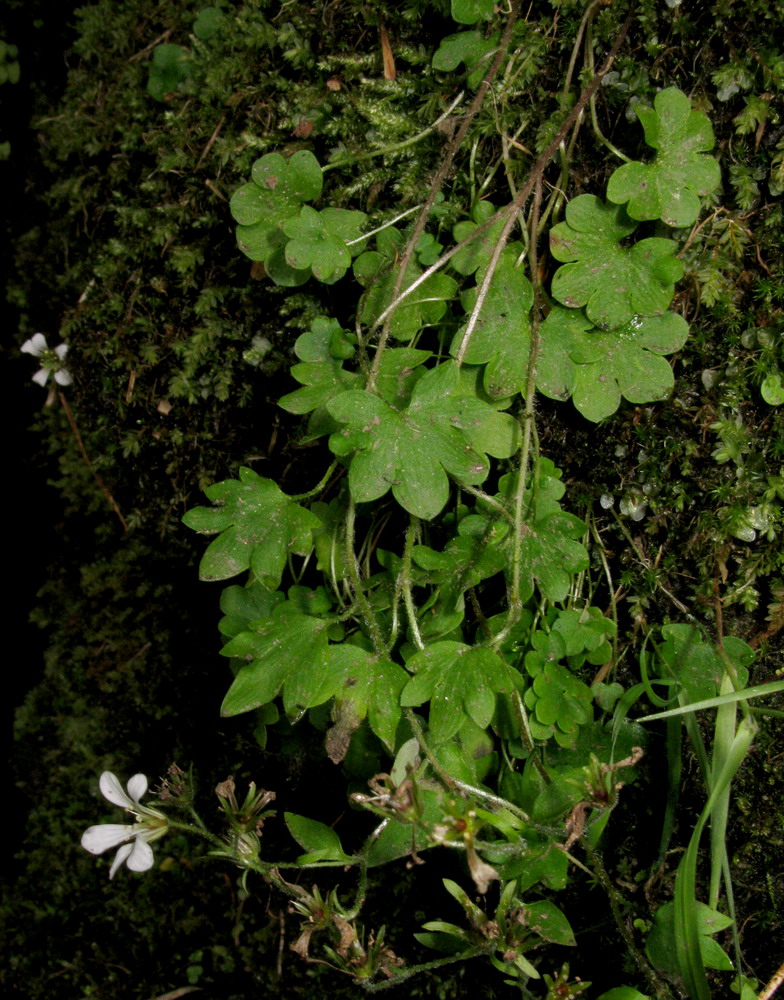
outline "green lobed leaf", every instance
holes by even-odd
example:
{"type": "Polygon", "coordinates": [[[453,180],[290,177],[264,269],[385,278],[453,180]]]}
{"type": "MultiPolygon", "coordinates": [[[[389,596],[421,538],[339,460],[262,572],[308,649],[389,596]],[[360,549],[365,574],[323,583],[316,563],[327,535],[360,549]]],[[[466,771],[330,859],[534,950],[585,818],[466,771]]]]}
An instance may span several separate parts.
{"type": "MultiPolygon", "coordinates": [[[[485,232],[456,253],[449,265],[461,275],[470,275],[488,263],[504,225],[504,219],[500,219],[485,232]]],[[[459,222],[454,226],[452,232],[455,242],[460,243],[472,234],[478,227],[495,213],[496,207],[489,201],[478,201],[471,210],[472,221],[467,220],[459,222]]]]}
{"type": "MultiPolygon", "coordinates": [[[[526,383],[530,345],[530,310],[533,303],[533,290],[522,269],[516,266],[516,253],[507,248],[502,255],[489,287],[480,315],[462,359],[468,364],[485,365],[483,384],[488,396],[494,399],[505,398],[523,390],[526,383]]],[[[476,300],[478,289],[472,289],[461,296],[463,307],[470,314],[476,300]]],[[[451,356],[457,356],[461,348],[465,327],[455,334],[450,350],[451,356]]]]}
{"type": "Polygon", "coordinates": [[[536,369],[536,388],[546,396],[553,399],[565,401],[571,396],[574,389],[576,374],[576,367],[569,354],[573,343],[578,342],[581,334],[595,328],[582,309],[567,308],[555,305],[540,326],[539,333],[540,338],[536,369]]]}
{"type": "Polygon", "coordinates": [[[319,501],[312,503],[310,509],[319,519],[321,527],[314,532],[314,544],[317,560],[317,568],[335,581],[348,578],[348,574],[343,537],[345,506],[341,498],[335,497],[329,504],[319,501]]]}
{"type": "MultiPolygon", "coordinates": [[[[283,242],[274,249],[270,255],[263,259],[267,276],[276,284],[280,286],[293,288],[298,287],[306,283],[312,275],[310,267],[300,269],[292,267],[285,258],[285,246],[283,242]]],[[[281,238],[285,242],[285,235],[280,231],[281,238]]]]}
{"type": "Polygon", "coordinates": [[[497,767],[497,754],[493,753],[493,739],[484,728],[480,728],[471,718],[466,718],[455,736],[447,742],[439,744],[433,751],[435,757],[447,773],[459,780],[475,785],[483,782],[487,776],[488,771],[497,767]]]}
{"type": "Polygon", "coordinates": [[[770,405],[775,406],[781,405],[784,401],[784,386],[782,383],[782,376],[778,371],[767,375],[761,384],[760,390],[763,400],[770,405]]]}
{"type": "MultiPolygon", "coordinates": [[[[726,669],[721,657],[713,646],[703,640],[698,630],[692,625],[676,623],[662,627],[663,641],[657,648],[662,666],[661,671],[662,676],[676,677],[688,702],[696,702],[716,696],[720,691],[722,678],[726,669]]],[[[736,669],[742,687],[748,681],[748,666],[753,662],[754,654],[750,646],[735,637],[726,637],[724,651],[736,669]]]]}
{"type": "Polygon", "coordinates": [[[427,571],[425,581],[437,587],[436,599],[426,610],[432,615],[453,611],[458,607],[462,607],[462,595],[470,588],[502,571],[505,567],[506,559],[500,544],[508,532],[508,525],[502,522],[495,522],[484,516],[471,514],[461,519],[458,526],[457,535],[450,539],[442,553],[423,545],[413,547],[412,557],[414,564],[427,571]]]}
{"type": "MultiPolygon", "coordinates": [[[[565,888],[567,882],[569,862],[565,854],[554,841],[541,839],[534,834],[525,836],[527,849],[524,855],[500,865],[494,862],[493,856],[487,851],[483,852],[496,867],[503,879],[517,878],[519,892],[522,893],[532,886],[540,882],[551,889],[558,890],[565,888]]],[[[513,801],[517,801],[515,794],[509,790],[509,784],[503,784],[502,793],[513,801]]],[[[513,773],[513,778],[520,778],[519,773],[513,773]]]]}
{"type": "Polygon", "coordinates": [[[615,635],[616,627],[612,620],[603,616],[599,608],[587,607],[580,610],[572,609],[559,609],[551,629],[563,639],[565,647],[565,655],[570,658],[577,656],[585,651],[593,652],[606,644],[606,637],[615,635]]]}
{"type": "Polygon", "coordinates": [[[433,56],[431,64],[434,70],[449,72],[453,71],[463,62],[466,67],[468,85],[473,88],[478,86],[488,68],[491,54],[495,51],[499,37],[497,32],[486,39],[478,30],[461,32],[444,37],[433,56]]]}
{"type": "Polygon", "coordinates": [[[351,263],[352,255],[346,241],[357,239],[361,226],[366,218],[365,213],[333,208],[318,211],[307,205],[303,205],[298,215],[287,218],[280,227],[289,239],[284,251],[287,264],[296,270],[305,270],[310,268],[317,279],[325,283],[333,283],[343,277],[351,263]]]}
{"type": "Polygon", "coordinates": [[[335,696],[337,707],[349,705],[353,716],[358,722],[367,717],[370,727],[391,753],[394,749],[396,732],[402,713],[399,700],[400,693],[408,680],[408,675],[404,669],[390,660],[356,646],[345,643],[329,647],[328,656],[331,668],[337,682],[335,696]]]}
{"type": "Polygon", "coordinates": [[[452,738],[459,730],[468,716],[481,728],[487,728],[495,708],[495,692],[510,692],[515,685],[516,674],[491,650],[480,647],[471,647],[458,642],[442,641],[433,644],[413,656],[406,666],[415,673],[402,692],[401,706],[418,706],[430,701],[429,728],[431,737],[436,744],[452,738]]]}
{"type": "Polygon", "coordinates": [[[410,348],[393,348],[383,351],[376,383],[379,394],[390,406],[397,410],[403,410],[409,405],[415,385],[426,374],[426,369],[422,366],[431,356],[431,352],[410,348]]]}
{"type": "Polygon", "coordinates": [[[250,569],[258,580],[271,589],[278,587],[289,552],[305,556],[312,550],[314,531],[319,528],[318,518],[285,495],[272,480],[260,477],[250,469],[241,468],[238,480],[226,480],[208,487],[204,493],[216,506],[194,508],[185,514],[183,521],[187,526],[202,534],[219,534],[217,538],[209,545],[200,563],[199,573],[202,580],[223,580],[250,569]]]}
{"type": "Polygon", "coordinates": [[[319,213],[310,206],[306,205],[300,209],[299,214],[288,219],[283,223],[282,228],[289,240],[285,247],[286,262],[296,270],[312,269],[314,274],[319,280],[328,281],[335,275],[342,276],[351,264],[351,255],[342,240],[332,237],[325,229],[319,213]]]}
{"type": "MultiPolygon", "coordinates": [[[[650,961],[659,971],[669,975],[678,975],[680,971],[678,965],[674,943],[675,935],[675,903],[669,902],[659,908],[654,915],[653,924],[646,942],[646,952],[650,961]]],[[[720,946],[712,939],[712,935],[732,925],[732,920],[725,915],[692,898],[691,905],[699,937],[699,947],[702,964],[708,968],[728,971],[733,967],[729,958],[720,946]]]]}
{"type": "Polygon", "coordinates": [[[192,62],[190,54],[180,46],[163,42],[154,48],[150,68],[147,86],[147,92],[158,101],[164,101],[167,95],[182,89],[184,84],[190,79],[192,71],[192,62]]]}
{"type": "Polygon", "coordinates": [[[579,727],[593,721],[592,698],[591,690],[560,663],[546,661],[543,655],[530,650],[525,659],[527,673],[534,675],[533,684],[525,691],[524,702],[533,714],[530,722],[535,739],[546,739],[553,735],[560,746],[573,747],[576,741],[579,727]]]}
{"type": "Polygon", "coordinates": [[[665,311],[672,300],[675,282],[683,275],[683,264],[674,257],[677,246],[674,241],[655,237],[641,240],[629,248],[620,243],[637,228],[622,206],[607,204],[592,195],[579,195],[567,205],[564,221],[550,231],[551,252],[557,260],[565,262],[553,276],[551,287],[553,297],[569,308],[585,307],[587,316],[594,325],[607,329],[616,329],[630,322],[636,316],[653,316],[665,311]]]}
{"type": "Polygon", "coordinates": [[[287,266],[282,249],[287,240],[281,228],[286,221],[299,214],[302,203],[317,198],[321,193],[323,178],[321,168],[315,156],[307,150],[300,150],[287,160],[279,153],[266,154],[254,163],[252,170],[252,181],[239,188],[231,198],[230,209],[237,225],[237,238],[240,249],[250,258],[264,263],[268,271],[278,283],[293,286],[308,279],[309,270],[287,266]],[[304,279],[290,272],[306,271],[304,279]]]}
{"type": "Polygon", "coordinates": [[[361,379],[360,374],[343,370],[343,358],[335,358],[332,348],[335,336],[344,332],[337,320],[317,316],[312,322],[310,330],[298,337],[294,347],[295,353],[303,363],[293,365],[290,370],[291,375],[304,387],[287,394],[279,399],[279,405],[290,413],[305,414],[324,406],[334,396],[346,389],[358,387],[361,379]]]}
{"type": "Polygon", "coordinates": [[[248,628],[251,622],[271,615],[275,607],[286,599],[280,591],[271,591],[257,580],[253,579],[245,586],[233,585],[223,589],[220,600],[220,608],[224,616],[219,623],[219,632],[231,638],[248,628]]]}
{"type": "Polygon", "coordinates": [[[571,394],[575,407],[588,419],[597,422],[616,412],[622,397],[637,405],[665,398],[675,385],[671,365],[661,356],[681,349],[688,336],[689,326],[679,314],[671,313],[648,317],[636,317],[619,329],[604,333],[588,327],[578,311],[555,307],[541,326],[540,363],[537,370],[537,388],[550,398],[565,399],[571,394]]]}
{"type": "Polygon", "coordinates": [[[261,188],[281,197],[290,198],[299,202],[312,201],[320,196],[323,184],[323,173],[316,157],[309,150],[299,150],[287,159],[277,153],[268,154],[255,161],[252,170],[253,181],[261,188]]]}
{"type": "MultiPolygon", "coordinates": [[[[438,323],[446,313],[447,303],[457,296],[457,282],[449,276],[441,273],[434,273],[393,310],[390,319],[390,333],[396,340],[409,341],[423,328],[438,323]]],[[[388,257],[375,251],[368,251],[357,258],[354,263],[354,274],[361,283],[369,286],[360,306],[359,318],[364,325],[371,326],[390,304],[396,280],[396,274],[388,257]]],[[[401,290],[402,292],[422,274],[422,269],[412,260],[409,264],[401,290]]]]}
{"type": "Polygon", "coordinates": [[[712,193],[720,184],[720,170],[717,160],[705,154],[715,146],[714,134],[707,116],[692,109],[688,97],[676,87],[670,87],[656,94],[653,108],[636,105],[635,110],[644,128],[646,143],[657,151],[654,161],[648,164],[633,162],[622,165],[611,175],[607,189],[608,200],[619,205],[626,204],[628,213],[634,219],[643,220],[661,219],[672,227],[690,226],[698,217],[700,210],[700,197],[712,193]]]}
{"type": "Polygon", "coordinates": [[[207,41],[219,34],[221,30],[226,24],[226,16],[218,7],[208,6],[200,10],[193,25],[193,32],[195,36],[203,41],[207,41]]]}
{"type": "MultiPolygon", "coordinates": [[[[521,585],[521,600],[525,603],[531,598],[535,585],[548,600],[559,602],[565,600],[574,574],[588,567],[588,552],[578,540],[585,534],[586,526],[582,520],[562,510],[558,501],[566,490],[560,480],[561,473],[548,458],[539,458],[534,478],[537,488],[534,498],[528,493],[529,512],[519,544],[522,570],[521,585]]],[[[515,489],[515,476],[504,476],[500,484],[504,492],[515,489]]],[[[508,568],[513,558],[511,535],[505,546],[508,568]]]]}
{"type": "Polygon", "coordinates": [[[241,668],[224,699],[221,709],[222,716],[235,716],[269,703],[282,691],[285,711],[296,721],[306,710],[326,702],[334,694],[339,682],[329,665],[327,632],[330,621],[289,612],[284,605],[275,609],[272,616],[252,623],[249,629],[239,634],[222,648],[221,655],[249,658],[249,662],[241,668]]]}
{"type": "Polygon", "coordinates": [[[399,412],[379,397],[367,392],[345,391],[326,404],[330,415],[345,426],[330,437],[329,448],[339,457],[351,457],[348,485],[356,502],[367,502],[379,499],[391,489],[396,500],[410,513],[425,519],[435,517],[443,508],[449,496],[448,474],[465,483],[478,484],[486,478],[490,468],[486,456],[473,442],[476,438],[490,451],[484,432],[489,424],[494,454],[502,453],[514,442],[499,418],[509,417],[473,397],[463,395],[458,368],[451,362],[446,362],[427,372],[415,385],[409,406],[399,412]]]}
{"type": "Polygon", "coordinates": [[[451,0],[451,13],[452,19],[461,24],[472,24],[481,19],[488,20],[492,18],[495,8],[494,0],[451,0]]]}

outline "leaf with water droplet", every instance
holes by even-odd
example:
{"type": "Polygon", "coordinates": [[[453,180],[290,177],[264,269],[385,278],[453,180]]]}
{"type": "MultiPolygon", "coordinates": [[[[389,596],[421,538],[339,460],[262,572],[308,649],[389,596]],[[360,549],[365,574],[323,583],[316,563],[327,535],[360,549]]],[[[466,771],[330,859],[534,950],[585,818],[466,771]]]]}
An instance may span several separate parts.
{"type": "Polygon", "coordinates": [[[688,324],[679,314],[671,313],[649,317],[635,317],[620,329],[604,332],[588,328],[575,311],[555,307],[541,327],[543,365],[537,376],[537,388],[549,397],[564,399],[564,392],[570,392],[575,406],[587,419],[597,422],[616,412],[622,397],[637,405],[665,398],[675,383],[670,364],[662,356],[680,349],[688,337],[688,324]]]}
{"type": "Polygon", "coordinates": [[[633,232],[637,223],[630,219],[623,207],[605,203],[592,195],[579,195],[566,207],[565,220],[550,231],[551,252],[557,260],[565,262],[553,276],[551,288],[554,298],[569,308],[584,307],[592,323],[605,329],[615,329],[631,321],[635,315],[651,316],[663,313],[673,299],[675,282],[683,275],[683,264],[674,257],[677,246],[674,241],[655,237],[644,239],[628,247],[620,243],[633,232]]]}

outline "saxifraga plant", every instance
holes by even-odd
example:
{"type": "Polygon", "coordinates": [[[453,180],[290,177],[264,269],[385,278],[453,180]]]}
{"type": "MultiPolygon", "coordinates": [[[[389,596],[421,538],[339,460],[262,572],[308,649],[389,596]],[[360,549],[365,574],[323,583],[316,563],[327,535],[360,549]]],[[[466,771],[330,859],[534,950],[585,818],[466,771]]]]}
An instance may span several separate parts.
{"type": "MultiPolygon", "coordinates": [[[[209,832],[184,796],[169,791],[160,809],[140,806],[140,775],[123,791],[112,776],[102,778],[104,795],[136,816],[134,825],[89,830],[84,845],[94,853],[119,845],[116,861],[140,871],[152,866],[150,843],[173,827],[205,836],[219,854],[284,893],[302,925],[293,949],[308,960],[326,962],[374,991],[442,965],[484,955],[523,996],[541,979],[549,997],[575,995],[589,985],[553,969],[552,948],[577,944],[567,916],[549,897],[568,884],[570,864],[587,871],[604,887],[629,957],[649,995],[672,998],[678,981],[694,999],[711,996],[705,970],[733,968],[712,935],[735,921],[723,834],[731,782],[756,731],[746,701],[784,686],[745,687],[753,651],[739,640],[708,641],[694,623],[668,625],[640,662],[641,680],[626,690],[615,676],[617,623],[585,598],[575,581],[590,568],[587,522],[564,509],[562,472],[538,447],[535,394],[566,401],[594,423],[613,415],[623,400],[643,405],[666,398],[675,381],[667,358],[687,342],[688,323],[670,307],[684,268],[677,253],[720,177],[710,122],[679,89],[669,86],[636,110],[653,156],[646,162],[629,160],[609,177],[605,201],[592,193],[573,196],[549,231],[549,254],[561,265],[543,281],[544,232],[560,214],[569,170],[565,150],[625,40],[630,19],[572,107],[565,106],[507,206],[498,207],[478,192],[470,204],[444,198],[445,181],[503,71],[513,67],[524,28],[515,2],[503,27],[494,32],[495,7],[484,0],[452,0],[452,18],[470,28],[446,37],[432,59],[436,69],[465,64],[472,100],[459,95],[438,121],[459,109],[461,119],[422,206],[371,222],[366,212],[326,204],[325,175],[353,163],[340,152],[323,167],[310,148],[261,156],[231,202],[239,246],[278,285],[295,289],[312,279],[359,293],[348,324],[328,315],[316,316],[296,340],[292,376],[301,386],[279,402],[291,414],[309,415],[304,440],[313,443],[315,486],[295,496],[250,469],[206,489],[212,507],[195,507],[183,520],[194,531],[215,536],[200,563],[204,580],[248,579],[223,591],[221,629],[235,676],[221,708],[224,716],[255,712],[260,745],[283,714],[291,725],[307,716],[325,731],[325,753],[338,765],[362,748],[390,762],[385,772],[364,772],[371,791],[351,793],[351,803],[380,820],[357,849],[346,849],[338,833],[321,821],[287,812],[287,828],[304,852],[292,863],[264,859],[261,834],[273,794],[252,788],[241,806],[231,782],[217,789],[230,826],[225,839],[209,832]],[[677,874],[674,903],[659,910],[644,949],[631,935],[598,848],[624,784],[634,780],[646,745],[645,728],[627,715],[642,695],[662,709],[669,726],[671,760],[677,760],[681,716],[703,770],[709,798],[677,874]],[[441,957],[410,966],[385,943],[385,930],[361,923],[370,870],[406,857],[412,865],[437,845],[461,852],[479,905],[453,878],[442,883],[463,912],[462,923],[430,919],[416,938],[441,957]],[[349,902],[342,887],[305,890],[287,872],[328,868],[357,873],[349,902]],[[702,828],[712,818],[710,904],[696,898],[696,860],[702,828]],[[693,713],[718,706],[716,729],[709,756],[693,713]],[[165,807],[179,802],[192,812],[187,822],[170,818],[165,807]],[[547,172],[559,160],[560,182],[545,196],[547,172]],[[718,909],[723,878],[729,916],[718,909]]],[[[603,995],[632,1000],[646,995],[623,985],[603,995]]],[[[595,3],[586,13],[575,49],[595,12],[595,3]]],[[[737,959],[737,989],[750,991],[737,959]]]]}

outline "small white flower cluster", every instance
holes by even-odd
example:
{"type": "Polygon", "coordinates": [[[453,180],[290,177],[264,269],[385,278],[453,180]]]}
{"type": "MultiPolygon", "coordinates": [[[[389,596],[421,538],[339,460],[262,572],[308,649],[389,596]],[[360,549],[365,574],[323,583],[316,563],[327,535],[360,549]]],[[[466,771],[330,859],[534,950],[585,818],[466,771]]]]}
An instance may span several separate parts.
{"type": "Polygon", "coordinates": [[[104,797],[113,804],[125,809],[135,817],[136,822],[132,824],[107,824],[92,826],[86,830],[81,840],[81,846],[91,853],[97,855],[115,847],[119,846],[109,872],[110,880],[124,861],[130,870],[140,872],[148,870],[152,867],[154,859],[150,843],[164,835],[169,827],[165,816],[157,811],[140,805],[139,801],[147,791],[148,781],[144,774],[135,774],[127,783],[127,795],[114,773],[106,771],[100,777],[99,786],[104,797]]]}
{"type": "Polygon", "coordinates": [[[68,345],[62,343],[53,349],[48,348],[46,337],[43,333],[36,333],[22,345],[21,351],[41,359],[41,368],[31,379],[44,388],[50,376],[53,372],[55,382],[61,386],[69,386],[72,382],[72,376],[64,366],[64,362],[68,349],[68,345]]]}

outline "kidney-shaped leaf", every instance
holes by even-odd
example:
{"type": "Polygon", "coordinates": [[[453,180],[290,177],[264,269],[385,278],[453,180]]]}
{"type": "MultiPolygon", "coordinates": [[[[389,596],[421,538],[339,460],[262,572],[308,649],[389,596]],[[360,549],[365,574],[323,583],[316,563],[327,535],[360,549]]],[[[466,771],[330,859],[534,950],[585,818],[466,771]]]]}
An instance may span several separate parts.
{"type": "Polygon", "coordinates": [[[671,227],[691,226],[700,212],[700,197],[710,194],[720,183],[720,169],[717,161],[705,153],[714,147],[714,134],[706,114],[692,110],[688,97],[676,88],[670,87],[657,94],[652,108],[637,105],[636,112],[643,125],[647,144],[658,151],[652,163],[629,162],[617,169],[610,178],[607,189],[607,199],[616,204],[627,204],[628,215],[637,220],[661,219],[671,227]]]}
{"type": "Polygon", "coordinates": [[[556,307],[541,326],[542,354],[546,363],[537,374],[537,386],[545,395],[563,399],[570,391],[575,406],[587,419],[597,422],[616,412],[622,397],[637,405],[664,399],[673,388],[674,378],[670,364],[661,356],[681,349],[688,336],[688,324],[679,314],[667,313],[652,317],[636,317],[619,329],[607,332],[586,329],[575,317],[575,312],[556,307]]]}
{"type": "Polygon", "coordinates": [[[569,308],[585,307],[587,315],[594,325],[606,329],[616,329],[631,321],[635,315],[650,316],[664,312],[672,300],[675,282],[683,275],[683,265],[674,255],[677,246],[673,241],[660,238],[643,239],[630,247],[623,246],[620,241],[632,233],[636,226],[622,206],[607,204],[592,195],[580,195],[567,205],[565,221],[552,228],[550,235],[551,251],[556,260],[567,262],[555,272],[551,287],[553,296],[569,308]]]}

